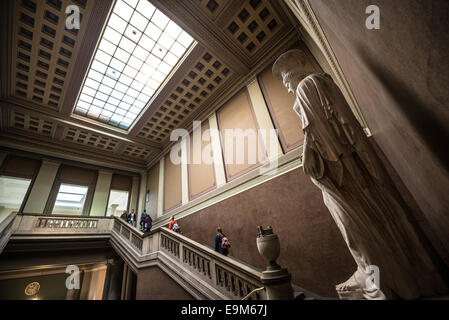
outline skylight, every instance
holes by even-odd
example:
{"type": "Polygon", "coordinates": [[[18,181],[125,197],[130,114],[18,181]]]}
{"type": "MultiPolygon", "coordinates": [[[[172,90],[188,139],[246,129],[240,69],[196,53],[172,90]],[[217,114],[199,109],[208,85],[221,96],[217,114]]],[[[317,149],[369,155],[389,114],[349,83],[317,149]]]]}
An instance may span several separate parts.
{"type": "Polygon", "coordinates": [[[193,42],[193,38],[155,7],[147,0],[117,0],[114,8],[96,52],[76,104],[75,113],[83,115],[121,128],[128,129],[193,42]]]}

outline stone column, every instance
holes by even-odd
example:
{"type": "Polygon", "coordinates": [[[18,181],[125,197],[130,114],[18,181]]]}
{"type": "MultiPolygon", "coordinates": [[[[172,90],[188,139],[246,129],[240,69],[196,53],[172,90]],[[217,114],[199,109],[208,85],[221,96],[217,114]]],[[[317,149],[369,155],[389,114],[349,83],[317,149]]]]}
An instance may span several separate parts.
{"type": "Polygon", "coordinates": [[[135,300],[136,282],[136,277],[131,268],[128,267],[127,274],[127,286],[125,296],[125,300],[135,300]]]}
{"type": "Polygon", "coordinates": [[[213,152],[214,164],[214,168],[217,185],[217,188],[227,183],[226,182],[225,170],[222,156],[222,152],[217,122],[216,113],[213,113],[209,118],[209,124],[211,140],[211,145],[213,152]]]}
{"type": "Polygon", "coordinates": [[[267,152],[267,156],[271,159],[276,159],[283,154],[281,146],[278,138],[276,134],[275,137],[270,136],[270,133],[274,133],[275,128],[271,119],[270,114],[257,79],[255,79],[247,86],[249,95],[252,103],[255,116],[258,123],[259,127],[263,134],[261,136],[262,141],[267,152]]]}
{"type": "Polygon", "coordinates": [[[158,190],[157,211],[157,217],[159,217],[163,215],[163,211],[164,203],[163,205],[164,195],[164,184],[165,164],[165,157],[160,158],[159,171],[159,181],[158,190]]]}
{"type": "Polygon", "coordinates": [[[68,289],[66,293],[65,301],[66,300],[79,300],[79,296],[80,290],[72,289],[68,289]]]}
{"type": "Polygon", "coordinates": [[[182,145],[181,150],[182,148],[181,155],[181,175],[182,197],[182,205],[186,204],[189,200],[188,179],[188,153],[187,151],[190,146],[187,144],[188,140],[186,139],[182,139],[181,144],[182,145]]]}
{"type": "Polygon", "coordinates": [[[128,272],[128,266],[126,262],[125,263],[123,268],[122,279],[122,284],[121,289],[120,300],[126,300],[127,287],[127,283],[128,277],[127,278],[128,272]]]}
{"type": "Polygon", "coordinates": [[[105,216],[106,214],[107,206],[112,178],[113,172],[106,170],[99,170],[97,182],[92,204],[91,210],[89,214],[91,216],[105,216]]]}
{"type": "Polygon", "coordinates": [[[124,265],[123,261],[115,260],[110,260],[108,263],[108,268],[106,278],[104,291],[103,296],[103,300],[120,300],[121,296],[122,285],[123,271],[124,265]]]}
{"type": "Polygon", "coordinates": [[[60,165],[60,162],[44,160],[43,161],[38,174],[35,180],[31,191],[25,206],[23,210],[24,213],[28,213],[43,214],[45,209],[46,204],[51,192],[52,186],[60,165]]]}
{"type": "Polygon", "coordinates": [[[80,294],[80,300],[101,300],[103,296],[103,292],[107,267],[106,264],[97,264],[88,269],[84,270],[83,282],[81,287],[80,294]]]}
{"type": "Polygon", "coordinates": [[[136,227],[140,230],[140,220],[144,209],[145,209],[146,205],[146,201],[147,181],[147,172],[145,171],[140,173],[140,181],[139,194],[139,198],[136,219],[137,219],[137,223],[136,227]]]}
{"type": "Polygon", "coordinates": [[[131,212],[133,208],[136,214],[136,221],[137,219],[137,207],[138,203],[139,187],[139,177],[137,176],[133,176],[132,184],[132,188],[131,192],[130,201],[129,212],[131,212]]]}

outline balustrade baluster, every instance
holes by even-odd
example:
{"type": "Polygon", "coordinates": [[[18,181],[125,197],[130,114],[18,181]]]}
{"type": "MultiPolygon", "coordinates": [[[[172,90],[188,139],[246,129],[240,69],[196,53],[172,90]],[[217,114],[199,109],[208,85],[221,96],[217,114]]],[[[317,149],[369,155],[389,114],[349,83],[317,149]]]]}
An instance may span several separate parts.
{"type": "Polygon", "coordinates": [[[211,274],[210,262],[208,261],[206,262],[207,266],[207,274],[211,280],[212,277],[211,274]]]}
{"type": "Polygon", "coordinates": [[[236,279],[235,275],[231,274],[230,277],[230,291],[234,293],[236,295],[237,295],[236,292],[236,284],[235,286],[236,279]]]}
{"type": "Polygon", "coordinates": [[[242,283],[243,285],[243,279],[239,278],[238,279],[236,284],[237,296],[241,298],[244,297],[243,288],[242,283]]]}
{"type": "Polygon", "coordinates": [[[224,278],[225,286],[228,291],[230,291],[229,278],[229,273],[225,270],[223,272],[224,274],[224,278]]]}
{"type": "Polygon", "coordinates": [[[221,270],[217,265],[216,268],[216,282],[217,282],[216,284],[220,286],[222,286],[222,277],[221,270]]]}

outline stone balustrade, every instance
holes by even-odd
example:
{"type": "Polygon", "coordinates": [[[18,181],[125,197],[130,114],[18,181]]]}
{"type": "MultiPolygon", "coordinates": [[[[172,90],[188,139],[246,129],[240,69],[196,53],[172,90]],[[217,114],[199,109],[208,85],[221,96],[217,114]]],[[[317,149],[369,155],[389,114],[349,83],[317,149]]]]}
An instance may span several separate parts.
{"type": "MultiPolygon", "coordinates": [[[[229,257],[224,256],[207,247],[200,244],[178,233],[171,231],[166,228],[159,228],[158,230],[147,233],[142,233],[122,219],[114,218],[113,234],[117,235],[142,256],[159,252],[165,253],[167,258],[178,264],[185,270],[189,270],[203,281],[217,290],[224,296],[230,299],[241,299],[255,289],[262,287],[260,278],[262,273],[229,257]]],[[[258,292],[249,299],[265,299],[264,292],[258,292]]],[[[139,256],[134,258],[139,261],[139,256]]]]}
{"type": "MultiPolygon", "coordinates": [[[[224,295],[231,299],[241,299],[253,290],[262,286],[260,279],[261,273],[229,257],[224,256],[207,247],[197,243],[186,237],[162,227],[160,231],[161,250],[167,253],[186,267],[196,272],[202,279],[221,291],[224,295]]],[[[265,298],[263,293],[257,293],[251,298],[257,300],[265,298]]]]}
{"type": "Polygon", "coordinates": [[[27,235],[31,236],[36,235],[41,235],[45,234],[50,236],[61,235],[68,235],[93,234],[102,235],[109,234],[112,228],[114,220],[110,217],[91,217],[59,215],[44,216],[44,215],[20,214],[16,216],[14,223],[14,236],[23,236],[27,235]]]}
{"type": "MultiPolygon", "coordinates": [[[[185,278],[184,281],[195,287],[191,292],[201,292],[196,297],[210,299],[241,299],[253,290],[262,287],[260,272],[231,258],[218,253],[211,249],[167,228],[160,228],[151,232],[143,233],[125,221],[116,217],[90,217],[50,216],[22,214],[15,216],[12,237],[40,239],[63,237],[79,238],[92,237],[108,237],[112,245],[128,264],[136,270],[155,264],[167,272],[185,278]]],[[[259,292],[250,299],[266,299],[265,292],[259,292]]]]}

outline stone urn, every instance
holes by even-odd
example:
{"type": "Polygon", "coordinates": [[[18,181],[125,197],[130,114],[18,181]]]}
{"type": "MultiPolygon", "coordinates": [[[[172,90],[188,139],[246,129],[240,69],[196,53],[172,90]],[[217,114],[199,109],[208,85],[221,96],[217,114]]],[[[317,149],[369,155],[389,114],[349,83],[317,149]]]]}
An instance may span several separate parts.
{"type": "Polygon", "coordinates": [[[261,256],[265,258],[268,262],[267,269],[271,271],[280,270],[281,268],[276,262],[276,261],[280,254],[280,244],[279,239],[277,235],[273,233],[273,230],[271,226],[269,226],[265,229],[262,228],[262,226],[258,226],[258,230],[259,234],[256,240],[258,250],[261,256]]]}
{"type": "Polygon", "coordinates": [[[262,226],[258,226],[258,236],[256,240],[258,250],[261,256],[268,261],[267,269],[262,272],[261,281],[265,288],[266,296],[268,300],[289,299],[293,299],[293,290],[290,282],[291,280],[291,275],[289,274],[287,269],[283,268],[276,263],[276,261],[280,254],[280,244],[278,236],[274,234],[271,226],[268,226],[265,230],[262,226]]]}

